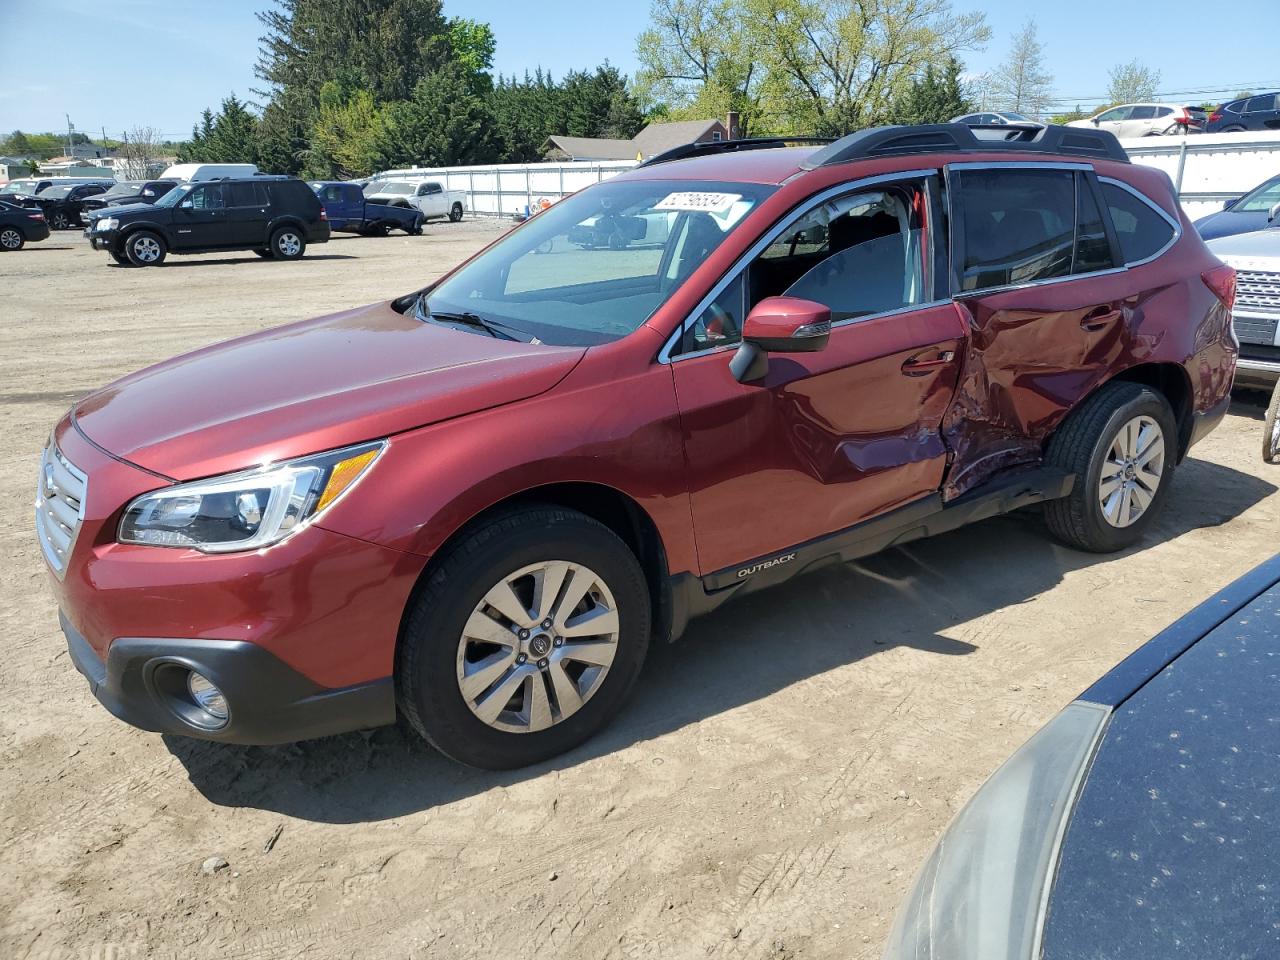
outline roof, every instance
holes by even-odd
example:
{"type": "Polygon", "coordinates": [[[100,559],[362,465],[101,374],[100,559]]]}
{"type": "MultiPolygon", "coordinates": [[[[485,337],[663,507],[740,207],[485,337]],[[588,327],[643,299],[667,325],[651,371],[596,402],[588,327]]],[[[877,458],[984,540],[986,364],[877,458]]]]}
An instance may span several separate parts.
{"type": "Polygon", "coordinates": [[[630,156],[635,156],[635,151],[642,153],[646,158],[663,152],[677,146],[695,142],[717,127],[723,132],[725,127],[720,120],[692,120],[649,124],[632,139],[633,152],[630,156]]]}
{"type": "Polygon", "coordinates": [[[548,142],[572,158],[611,160],[630,160],[636,157],[637,149],[633,141],[621,139],[574,137],[555,135],[548,137],[548,142]]]}
{"type": "Polygon", "coordinates": [[[788,178],[802,171],[801,163],[815,152],[815,147],[786,147],[707,155],[641,167],[622,175],[630,179],[727,181],[772,184],[780,184],[788,178]]]}

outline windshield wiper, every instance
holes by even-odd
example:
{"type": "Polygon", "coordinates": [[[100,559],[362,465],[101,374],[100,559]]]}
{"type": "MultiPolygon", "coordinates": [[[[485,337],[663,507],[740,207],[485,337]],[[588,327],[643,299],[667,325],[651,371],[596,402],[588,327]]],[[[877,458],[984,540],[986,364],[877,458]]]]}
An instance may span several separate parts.
{"type": "Polygon", "coordinates": [[[482,330],[494,337],[521,342],[533,342],[532,338],[522,331],[510,326],[468,311],[451,312],[447,311],[430,311],[426,302],[426,295],[422,294],[417,298],[416,311],[419,319],[474,327],[482,330]]]}

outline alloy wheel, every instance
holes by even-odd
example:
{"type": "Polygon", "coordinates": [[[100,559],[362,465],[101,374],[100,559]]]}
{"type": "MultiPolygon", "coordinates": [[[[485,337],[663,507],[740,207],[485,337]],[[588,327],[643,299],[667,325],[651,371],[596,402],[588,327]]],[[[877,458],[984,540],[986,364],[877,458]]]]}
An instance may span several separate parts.
{"type": "Polygon", "coordinates": [[[53,215],[51,224],[54,229],[60,230],[69,228],[70,222],[66,214],[61,212],[58,212],[53,215]]]}
{"type": "Polygon", "coordinates": [[[617,653],[620,626],[615,598],[603,578],[582,564],[559,560],[550,560],[518,569],[492,586],[471,612],[460,637],[456,662],[458,689],[471,712],[488,726],[507,732],[526,733],[547,729],[577,712],[599,689],[617,653]]]}
{"type": "Polygon", "coordinates": [[[150,237],[143,236],[136,239],[133,243],[133,251],[137,259],[145,263],[155,262],[160,256],[160,247],[157,241],[150,237]]]}
{"type": "Polygon", "coordinates": [[[1113,439],[1102,466],[1097,493],[1104,520],[1113,527],[1124,528],[1132,525],[1143,515],[1153,502],[1163,476],[1166,452],[1163,433],[1158,423],[1150,416],[1142,415],[1125,422],[1113,439]]]}
{"type": "Polygon", "coordinates": [[[299,253],[301,246],[300,241],[296,234],[290,233],[282,233],[277,242],[278,247],[282,254],[289,257],[295,256],[299,253]]]}
{"type": "Polygon", "coordinates": [[[7,228],[0,232],[0,246],[8,250],[17,250],[21,245],[22,237],[16,229],[12,228],[7,228]]]}

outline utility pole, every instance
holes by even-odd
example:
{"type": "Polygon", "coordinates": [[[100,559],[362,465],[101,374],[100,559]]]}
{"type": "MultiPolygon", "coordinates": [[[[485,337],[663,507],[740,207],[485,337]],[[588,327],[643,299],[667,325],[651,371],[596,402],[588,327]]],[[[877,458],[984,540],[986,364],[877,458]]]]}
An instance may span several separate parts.
{"type": "Polygon", "coordinates": [[[73,126],[68,114],[64,114],[67,122],[67,147],[66,154],[68,157],[72,157],[72,144],[73,126]]]}

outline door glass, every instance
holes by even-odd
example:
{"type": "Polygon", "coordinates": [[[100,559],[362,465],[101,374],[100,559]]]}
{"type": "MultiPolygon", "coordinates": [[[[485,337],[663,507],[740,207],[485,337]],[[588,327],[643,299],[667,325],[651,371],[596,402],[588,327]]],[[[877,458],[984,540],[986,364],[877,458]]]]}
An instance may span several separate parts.
{"type": "Polygon", "coordinates": [[[189,198],[193,209],[205,210],[225,209],[224,187],[220,184],[210,184],[199,187],[192,191],[189,198]]]}
{"type": "Polygon", "coordinates": [[[230,197],[230,207],[258,207],[265,204],[265,193],[259,185],[248,183],[233,183],[228,186],[230,197]]]}
{"type": "Polygon", "coordinates": [[[1272,109],[1275,102],[1275,95],[1265,95],[1252,98],[1245,103],[1244,112],[1248,113],[1268,111],[1272,109]]]}
{"type": "Polygon", "coordinates": [[[1151,119],[1155,117],[1157,109],[1153,106],[1137,106],[1133,107],[1128,119],[1136,120],[1143,119],[1151,119]]]}
{"type": "Polygon", "coordinates": [[[960,208],[963,212],[963,253],[960,288],[965,292],[1069,276],[1072,271],[1075,231],[1075,174],[1066,170],[956,170],[960,208]]]}
{"type": "Polygon", "coordinates": [[[1077,174],[1077,217],[1075,258],[1072,273],[1079,274],[1109,269],[1115,267],[1103,220],[1090,182],[1084,174],[1077,174]]]}
{"type": "Polygon", "coordinates": [[[1126,119],[1131,108],[1127,107],[1119,107],[1104,112],[1097,117],[1098,122],[1116,122],[1126,119]]]}

